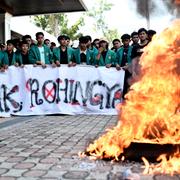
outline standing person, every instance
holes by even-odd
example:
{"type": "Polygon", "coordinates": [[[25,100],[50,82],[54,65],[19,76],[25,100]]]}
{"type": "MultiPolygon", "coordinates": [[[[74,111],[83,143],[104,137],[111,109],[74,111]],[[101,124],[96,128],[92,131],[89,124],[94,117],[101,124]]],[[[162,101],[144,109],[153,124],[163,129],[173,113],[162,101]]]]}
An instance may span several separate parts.
{"type": "Polygon", "coordinates": [[[153,37],[156,33],[156,31],[152,30],[148,30],[147,35],[148,33],[148,40],[151,41],[153,37]]]}
{"type": "Polygon", "coordinates": [[[15,49],[14,45],[14,41],[12,40],[8,40],[7,43],[7,48],[5,52],[4,50],[4,63],[6,68],[11,65],[14,65],[16,61],[16,55],[14,51],[14,47],[15,49]]]}
{"type": "Polygon", "coordinates": [[[149,42],[148,37],[147,30],[145,28],[141,28],[138,30],[138,34],[140,42],[135,46],[133,47],[132,54],[132,58],[134,58],[138,56],[140,57],[143,52],[144,52],[143,48],[148,45],[149,42]]]}
{"type": "Polygon", "coordinates": [[[24,41],[28,42],[29,47],[31,47],[32,44],[34,44],[32,39],[30,35],[24,35],[22,38],[23,43],[24,41]]]}
{"type": "Polygon", "coordinates": [[[79,38],[79,46],[78,48],[74,50],[74,58],[73,62],[77,64],[83,64],[90,65],[94,64],[93,52],[89,49],[87,47],[88,39],[85,35],[85,37],[83,36],[79,38]]]}
{"type": "Polygon", "coordinates": [[[138,45],[139,39],[138,32],[135,32],[135,31],[131,33],[131,36],[132,44],[130,45],[134,46],[138,45]]]}
{"type": "Polygon", "coordinates": [[[66,41],[67,45],[65,46],[69,47],[70,45],[70,37],[68,36],[66,36],[66,41]]]}
{"type": "Polygon", "coordinates": [[[110,49],[113,50],[114,52],[118,52],[117,51],[121,46],[121,41],[119,39],[115,39],[112,41],[113,47],[110,49]]]}
{"type": "Polygon", "coordinates": [[[4,72],[7,67],[7,62],[5,62],[5,55],[4,51],[0,51],[0,72],[4,72]]]}
{"type": "Polygon", "coordinates": [[[49,47],[50,47],[51,44],[49,43],[51,43],[49,39],[45,39],[44,42],[45,45],[49,47]]]}
{"type": "Polygon", "coordinates": [[[6,50],[6,46],[5,43],[1,43],[3,44],[0,44],[0,51],[5,51],[6,50]]]}
{"type": "Polygon", "coordinates": [[[18,38],[14,39],[13,38],[13,43],[15,48],[14,51],[16,52],[20,51],[20,39],[18,38]]]}
{"type": "Polygon", "coordinates": [[[84,36],[88,39],[87,45],[87,49],[88,47],[91,51],[92,49],[92,40],[91,36],[88,35],[84,36]]]}
{"type": "Polygon", "coordinates": [[[138,35],[140,40],[139,44],[138,44],[134,46],[133,47],[131,57],[133,59],[132,62],[132,75],[133,79],[137,79],[136,78],[139,73],[140,69],[139,62],[139,60],[144,51],[144,49],[148,44],[149,43],[147,31],[145,28],[140,28],[138,31],[138,35]]]}
{"type": "Polygon", "coordinates": [[[20,51],[18,52],[16,52],[16,64],[17,66],[21,66],[26,65],[30,63],[29,61],[29,57],[28,53],[29,49],[29,45],[27,41],[22,41],[20,44],[20,51]]]}
{"type": "Polygon", "coordinates": [[[55,42],[51,42],[50,48],[53,53],[53,49],[56,48],[56,43],[55,42]]]}
{"type": "Polygon", "coordinates": [[[105,40],[100,40],[99,45],[98,53],[96,53],[95,58],[95,65],[96,67],[101,66],[107,66],[105,67],[109,68],[114,64],[116,59],[116,55],[114,51],[108,49],[108,42],[105,40]]]}
{"type": "Polygon", "coordinates": [[[123,45],[117,52],[116,57],[116,69],[119,70],[122,68],[124,71],[125,69],[124,85],[122,97],[125,98],[125,95],[128,91],[129,87],[128,79],[131,77],[131,73],[129,71],[129,67],[131,63],[132,59],[131,58],[132,46],[128,45],[130,44],[130,38],[131,38],[129,34],[123,34],[121,37],[121,38],[123,45]]]}
{"type": "Polygon", "coordinates": [[[101,41],[97,38],[95,39],[94,39],[91,45],[91,49],[94,54],[97,53],[98,53],[99,45],[99,41],[101,41]]]}
{"type": "Polygon", "coordinates": [[[61,35],[58,37],[58,41],[60,45],[59,47],[53,49],[53,60],[56,65],[56,66],[60,66],[62,64],[68,64],[68,66],[72,66],[73,65],[72,61],[73,55],[73,49],[71,47],[67,47],[67,36],[65,35],[61,35]]]}
{"type": "Polygon", "coordinates": [[[30,63],[36,65],[34,66],[39,65],[41,65],[44,69],[46,66],[46,64],[52,64],[52,53],[50,49],[50,48],[45,45],[44,44],[44,34],[41,32],[37,32],[36,35],[37,44],[32,46],[31,47],[29,51],[29,61],[30,63]]]}

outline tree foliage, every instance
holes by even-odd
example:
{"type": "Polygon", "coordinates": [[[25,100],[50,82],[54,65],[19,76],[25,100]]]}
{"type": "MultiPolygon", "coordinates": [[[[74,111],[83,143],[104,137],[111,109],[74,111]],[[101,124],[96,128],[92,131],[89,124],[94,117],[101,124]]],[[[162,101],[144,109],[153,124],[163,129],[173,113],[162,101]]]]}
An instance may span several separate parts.
{"type": "Polygon", "coordinates": [[[78,32],[80,27],[84,25],[84,19],[85,18],[81,17],[70,27],[68,27],[68,22],[69,22],[66,14],[62,13],[57,13],[59,14],[44,15],[40,15],[36,16],[35,15],[33,19],[36,25],[40,27],[44,30],[57,37],[58,36],[61,34],[65,34],[69,36],[72,40],[76,39],[82,35],[78,32]]]}
{"type": "Polygon", "coordinates": [[[118,37],[118,31],[117,29],[113,29],[109,28],[108,23],[105,21],[106,17],[106,12],[110,11],[113,6],[113,4],[112,3],[108,3],[107,0],[97,0],[92,9],[87,12],[86,15],[94,19],[94,28],[95,32],[101,32],[101,33],[108,41],[112,41],[113,39],[118,37]]]}

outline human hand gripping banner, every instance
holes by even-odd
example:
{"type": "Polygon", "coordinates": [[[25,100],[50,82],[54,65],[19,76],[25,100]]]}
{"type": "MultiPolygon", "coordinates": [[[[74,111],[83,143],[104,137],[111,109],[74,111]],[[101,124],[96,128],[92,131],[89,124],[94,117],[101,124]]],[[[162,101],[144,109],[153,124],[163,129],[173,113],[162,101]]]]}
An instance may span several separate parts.
{"type": "Polygon", "coordinates": [[[81,65],[74,67],[68,67],[65,65],[58,68],[53,68],[49,66],[43,70],[42,67],[33,67],[33,65],[28,65],[23,68],[11,66],[6,72],[0,73],[0,116],[4,117],[12,115],[33,115],[58,114],[96,114],[115,115],[117,114],[116,105],[121,102],[121,98],[124,80],[124,70],[117,71],[115,68],[97,67],[81,65]]]}

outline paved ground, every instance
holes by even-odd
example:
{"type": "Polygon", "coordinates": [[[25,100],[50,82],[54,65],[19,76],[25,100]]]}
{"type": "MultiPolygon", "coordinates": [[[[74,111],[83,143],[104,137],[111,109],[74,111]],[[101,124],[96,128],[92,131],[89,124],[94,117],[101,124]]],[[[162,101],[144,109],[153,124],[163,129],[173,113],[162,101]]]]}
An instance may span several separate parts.
{"type": "Polygon", "coordinates": [[[26,180],[53,179],[75,179],[82,180],[80,179],[93,180],[121,180],[124,174],[128,173],[129,169],[138,176],[133,180],[141,179],[142,180],[176,180],[180,179],[180,176],[178,175],[172,177],[163,175],[147,176],[142,175],[141,164],[133,162],[120,163],[120,162],[113,163],[108,161],[100,160],[93,161],[86,158],[81,159],[78,155],[78,151],[83,151],[90,141],[96,138],[102,134],[106,128],[112,127],[116,124],[117,118],[116,116],[40,116],[22,117],[0,118],[0,180],[12,180],[16,179],[21,180],[28,179],[26,180]]]}

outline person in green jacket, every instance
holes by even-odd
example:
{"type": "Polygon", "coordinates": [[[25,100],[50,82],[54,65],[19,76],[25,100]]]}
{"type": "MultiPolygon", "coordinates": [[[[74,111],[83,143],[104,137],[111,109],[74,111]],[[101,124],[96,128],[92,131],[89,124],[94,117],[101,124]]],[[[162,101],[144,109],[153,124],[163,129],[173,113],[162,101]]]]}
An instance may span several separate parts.
{"type": "Polygon", "coordinates": [[[62,64],[68,64],[68,66],[73,66],[73,61],[72,63],[73,56],[73,52],[74,50],[70,47],[68,47],[67,38],[69,38],[65,35],[61,35],[58,37],[58,41],[60,45],[59,47],[53,49],[53,61],[58,67],[62,64]]]}
{"type": "Polygon", "coordinates": [[[74,57],[73,62],[77,64],[83,64],[90,65],[94,64],[94,60],[93,51],[91,51],[88,47],[87,49],[87,44],[89,40],[88,39],[86,36],[83,36],[79,38],[79,46],[78,48],[74,50],[74,54],[73,57],[74,57]]]}
{"type": "Polygon", "coordinates": [[[129,45],[130,41],[130,37],[131,38],[129,34],[125,34],[121,36],[121,38],[123,45],[121,48],[120,47],[116,53],[116,67],[118,70],[122,68],[125,69],[127,69],[129,64],[131,64],[132,59],[131,57],[132,49],[133,47],[129,45]]]}
{"type": "Polygon", "coordinates": [[[52,59],[52,53],[50,49],[50,48],[45,45],[44,44],[44,34],[41,32],[37,32],[36,35],[37,44],[32,46],[31,47],[29,51],[29,60],[30,64],[34,64],[34,66],[39,65],[40,65],[44,68],[45,68],[47,64],[53,64],[54,66],[52,59]]]}
{"type": "Polygon", "coordinates": [[[108,42],[104,40],[100,40],[99,45],[98,53],[95,54],[95,65],[96,67],[101,66],[107,66],[105,67],[110,68],[113,64],[114,66],[114,64],[116,60],[116,53],[113,51],[109,49],[108,48],[108,42]]]}
{"type": "Polygon", "coordinates": [[[5,70],[5,58],[4,51],[0,51],[0,72],[4,72],[5,70]]]}
{"type": "Polygon", "coordinates": [[[121,48],[119,48],[116,54],[116,69],[118,70],[123,69],[125,71],[124,84],[123,92],[122,97],[125,98],[125,94],[127,93],[130,86],[128,80],[129,82],[129,80],[131,76],[131,71],[130,73],[129,68],[130,66],[132,61],[131,57],[132,49],[133,47],[129,45],[130,41],[131,38],[129,34],[123,34],[121,37],[121,38],[123,45],[121,48]]]}
{"type": "Polygon", "coordinates": [[[7,48],[5,52],[4,50],[4,61],[5,69],[9,67],[7,66],[14,65],[15,65],[16,61],[16,55],[14,51],[14,41],[10,39],[11,40],[7,40],[6,44],[7,42],[7,48]]]}
{"type": "Polygon", "coordinates": [[[27,64],[29,64],[29,58],[28,54],[29,48],[29,43],[26,41],[21,41],[20,44],[20,51],[17,51],[16,54],[16,64],[14,65],[18,66],[22,66],[22,67],[27,64]]]}

